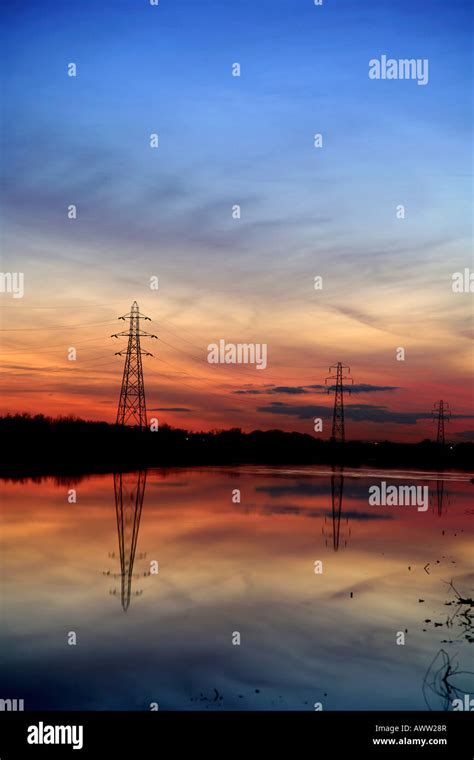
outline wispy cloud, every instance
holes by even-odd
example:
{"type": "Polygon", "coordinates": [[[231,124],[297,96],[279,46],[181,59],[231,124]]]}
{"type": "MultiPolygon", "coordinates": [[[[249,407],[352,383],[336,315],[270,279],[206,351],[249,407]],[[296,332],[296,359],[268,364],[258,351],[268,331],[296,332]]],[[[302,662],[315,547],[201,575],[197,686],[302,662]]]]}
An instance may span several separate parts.
{"type": "MultiPolygon", "coordinates": [[[[366,384],[360,383],[362,384],[347,385],[346,390],[352,394],[366,393],[381,392],[392,392],[401,389],[397,386],[387,386],[366,384]]],[[[327,386],[315,384],[313,385],[306,386],[307,388],[328,391],[334,391],[336,386],[327,386]]]]}
{"type": "Polygon", "coordinates": [[[148,410],[150,411],[158,411],[175,412],[179,413],[184,412],[192,412],[192,409],[183,407],[168,407],[170,408],[162,407],[152,408],[148,410]]]}
{"type": "Polygon", "coordinates": [[[463,431],[459,431],[455,434],[457,438],[459,438],[463,440],[474,441],[474,430],[467,430],[463,431]]]}
{"type": "MultiPolygon", "coordinates": [[[[391,423],[405,425],[415,425],[418,420],[431,419],[432,415],[426,412],[414,412],[392,411],[383,406],[365,404],[345,405],[345,414],[346,418],[357,421],[380,423],[391,423]]],[[[273,402],[266,406],[257,407],[257,412],[291,416],[301,419],[309,419],[315,417],[328,418],[332,417],[332,408],[319,405],[292,405],[281,402],[273,402]]],[[[450,418],[465,419],[474,419],[474,415],[466,414],[455,414],[450,418]]]]}
{"type": "MultiPolygon", "coordinates": [[[[335,386],[329,386],[317,384],[302,386],[304,385],[289,386],[276,386],[269,388],[264,388],[240,389],[232,392],[239,395],[257,395],[280,394],[297,395],[308,394],[316,392],[324,393],[335,390],[335,386]]],[[[351,393],[357,394],[361,393],[388,392],[399,390],[400,388],[396,386],[387,386],[364,384],[356,384],[352,386],[347,386],[347,390],[351,393]]]]}

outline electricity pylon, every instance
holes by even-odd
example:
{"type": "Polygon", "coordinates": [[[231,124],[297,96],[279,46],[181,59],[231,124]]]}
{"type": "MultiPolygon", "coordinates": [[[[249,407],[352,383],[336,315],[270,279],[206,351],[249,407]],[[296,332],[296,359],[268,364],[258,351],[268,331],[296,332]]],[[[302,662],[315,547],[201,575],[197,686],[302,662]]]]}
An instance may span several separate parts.
{"type": "Polygon", "coordinates": [[[449,421],[451,414],[448,403],[441,400],[435,404],[432,411],[433,419],[437,419],[438,426],[437,429],[437,444],[444,445],[445,443],[445,422],[449,421]]]}
{"type": "MultiPolygon", "coordinates": [[[[347,538],[341,535],[341,518],[343,514],[344,478],[344,469],[342,465],[332,465],[333,472],[331,476],[331,491],[332,513],[332,518],[330,534],[333,549],[336,553],[341,546],[347,547],[347,538]],[[343,538],[343,543],[340,542],[343,538]]],[[[323,525],[322,531],[323,535],[327,535],[323,525]]],[[[348,535],[351,536],[351,530],[349,526],[348,531],[348,535]]],[[[329,523],[327,517],[325,517],[325,524],[329,523]]],[[[349,521],[346,516],[346,525],[349,525],[349,521]]],[[[328,538],[326,538],[325,545],[328,546],[328,538]]]]}
{"type": "Polygon", "coordinates": [[[340,538],[340,526],[342,506],[344,478],[343,471],[341,471],[338,475],[334,474],[331,477],[332,516],[333,528],[333,547],[334,551],[338,551],[340,538]]]}
{"type": "Polygon", "coordinates": [[[114,473],[114,484],[117,524],[120,558],[121,596],[121,604],[124,611],[128,610],[130,603],[132,579],[140,521],[146,485],[146,471],[142,470],[128,475],[114,473]]]}
{"type": "Polygon", "coordinates": [[[147,420],[142,361],[142,356],[153,356],[150,352],[141,350],[140,341],[141,337],[157,338],[157,336],[140,330],[140,319],[151,321],[148,317],[140,314],[138,305],[135,300],[132,305],[130,313],[118,318],[118,319],[130,321],[129,330],[114,334],[112,338],[128,337],[128,344],[127,349],[115,353],[115,355],[126,355],[117,414],[116,423],[124,425],[130,422],[137,425],[142,429],[147,427],[147,420]]]}
{"type": "Polygon", "coordinates": [[[444,484],[444,480],[442,477],[442,473],[440,473],[440,478],[436,482],[436,498],[437,510],[438,516],[441,516],[446,509],[445,501],[449,501],[449,499],[446,499],[447,493],[445,493],[444,484]]]}
{"type": "Polygon", "coordinates": [[[331,442],[337,442],[344,443],[345,439],[344,414],[344,403],[343,399],[344,387],[344,381],[353,383],[353,379],[350,376],[350,367],[343,365],[340,361],[329,367],[329,372],[335,372],[336,374],[332,374],[325,379],[325,385],[330,380],[336,380],[336,385],[328,388],[328,394],[333,387],[335,392],[331,442]]]}

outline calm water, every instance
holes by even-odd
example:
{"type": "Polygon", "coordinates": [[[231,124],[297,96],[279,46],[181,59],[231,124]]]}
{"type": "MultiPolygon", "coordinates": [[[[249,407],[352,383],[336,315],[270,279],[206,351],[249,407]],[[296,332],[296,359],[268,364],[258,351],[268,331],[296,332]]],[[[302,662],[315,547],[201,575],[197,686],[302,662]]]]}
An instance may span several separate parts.
{"type": "Polygon", "coordinates": [[[319,701],[325,710],[409,709],[431,709],[451,709],[451,699],[474,691],[474,621],[467,605],[456,606],[450,580],[463,598],[474,597],[472,474],[452,473],[437,477],[432,474],[349,470],[332,472],[330,468],[242,468],[152,470],[120,477],[94,476],[75,481],[4,482],[1,512],[1,575],[0,698],[24,698],[26,709],[149,709],[153,701],[162,709],[211,710],[219,709],[312,710],[319,701]],[[428,511],[419,511],[416,506],[370,506],[367,489],[383,480],[389,484],[429,486],[428,511]],[[447,666],[458,670],[445,683],[441,680],[447,666]],[[71,488],[77,491],[77,503],[67,501],[71,488]],[[76,633],[77,645],[68,645],[69,632],[76,633]],[[396,644],[399,632],[405,633],[405,645],[396,644]]]}

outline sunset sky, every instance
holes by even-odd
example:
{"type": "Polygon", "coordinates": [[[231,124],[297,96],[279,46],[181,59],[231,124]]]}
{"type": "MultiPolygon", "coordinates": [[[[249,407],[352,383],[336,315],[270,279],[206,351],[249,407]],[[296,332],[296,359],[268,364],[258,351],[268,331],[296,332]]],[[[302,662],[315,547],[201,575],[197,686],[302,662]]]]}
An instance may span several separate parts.
{"type": "Polygon", "coordinates": [[[313,433],[313,417],[324,417],[323,437],[329,436],[332,398],[323,387],[329,366],[340,360],[351,367],[355,392],[346,398],[346,437],[416,441],[436,434],[430,410],[440,398],[449,402],[453,416],[446,433],[453,441],[474,438],[472,323],[472,294],[452,292],[452,275],[472,266],[472,81],[470,51],[472,16],[469,0],[325,1],[319,8],[310,0],[160,0],[158,8],[143,0],[24,1],[3,9],[3,181],[2,272],[24,272],[24,298],[1,293],[2,413],[31,412],[115,421],[124,359],[113,355],[127,343],[109,338],[125,325],[116,318],[128,312],[134,299],[153,321],[143,326],[159,337],[142,343],[155,356],[144,360],[148,412],[161,422],[194,430],[233,427],[295,430],[313,433]],[[268,344],[268,368],[208,364],[207,345],[219,341],[268,344]],[[429,60],[429,82],[368,79],[369,60],[383,56],[429,60]],[[150,134],[159,134],[159,149],[150,148],[150,134]],[[323,148],[314,148],[314,133],[323,134],[323,148]],[[77,219],[68,219],[68,205],[77,205],[77,219]],[[68,348],[77,348],[77,361],[67,361],[68,348]],[[323,277],[323,290],[314,290],[314,276],[323,277]],[[232,64],[239,62],[242,76],[232,77],[232,64]],[[234,204],[241,206],[241,219],[231,218],[234,204]],[[152,276],[159,276],[159,290],[149,289],[152,276]],[[67,76],[70,62],[77,65],[77,77],[67,76]],[[405,219],[396,218],[398,205],[405,206],[405,219]],[[399,347],[405,348],[405,361],[395,358],[399,347]]]}

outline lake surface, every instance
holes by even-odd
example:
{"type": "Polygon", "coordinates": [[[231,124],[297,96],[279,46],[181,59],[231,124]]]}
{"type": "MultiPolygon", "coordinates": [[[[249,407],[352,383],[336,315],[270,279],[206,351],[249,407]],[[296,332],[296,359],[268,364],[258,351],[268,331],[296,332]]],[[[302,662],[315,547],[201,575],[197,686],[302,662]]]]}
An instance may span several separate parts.
{"type": "Polygon", "coordinates": [[[397,710],[452,709],[452,699],[474,691],[474,621],[468,605],[458,605],[450,581],[463,599],[474,597],[474,509],[472,473],[410,473],[309,467],[293,468],[238,467],[153,470],[120,476],[104,475],[72,480],[47,479],[2,483],[0,577],[1,581],[0,698],[24,698],[26,709],[148,710],[153,702],[162,710],[314,710],[317,702],[326,710],[397,710]],[[381,484],[428,486],[429,504],[425,512],[414,506],[378,506],[369,504],[369,487],[381,484]],[[448,666],[451,676],[442,681],[448,666]]]}

